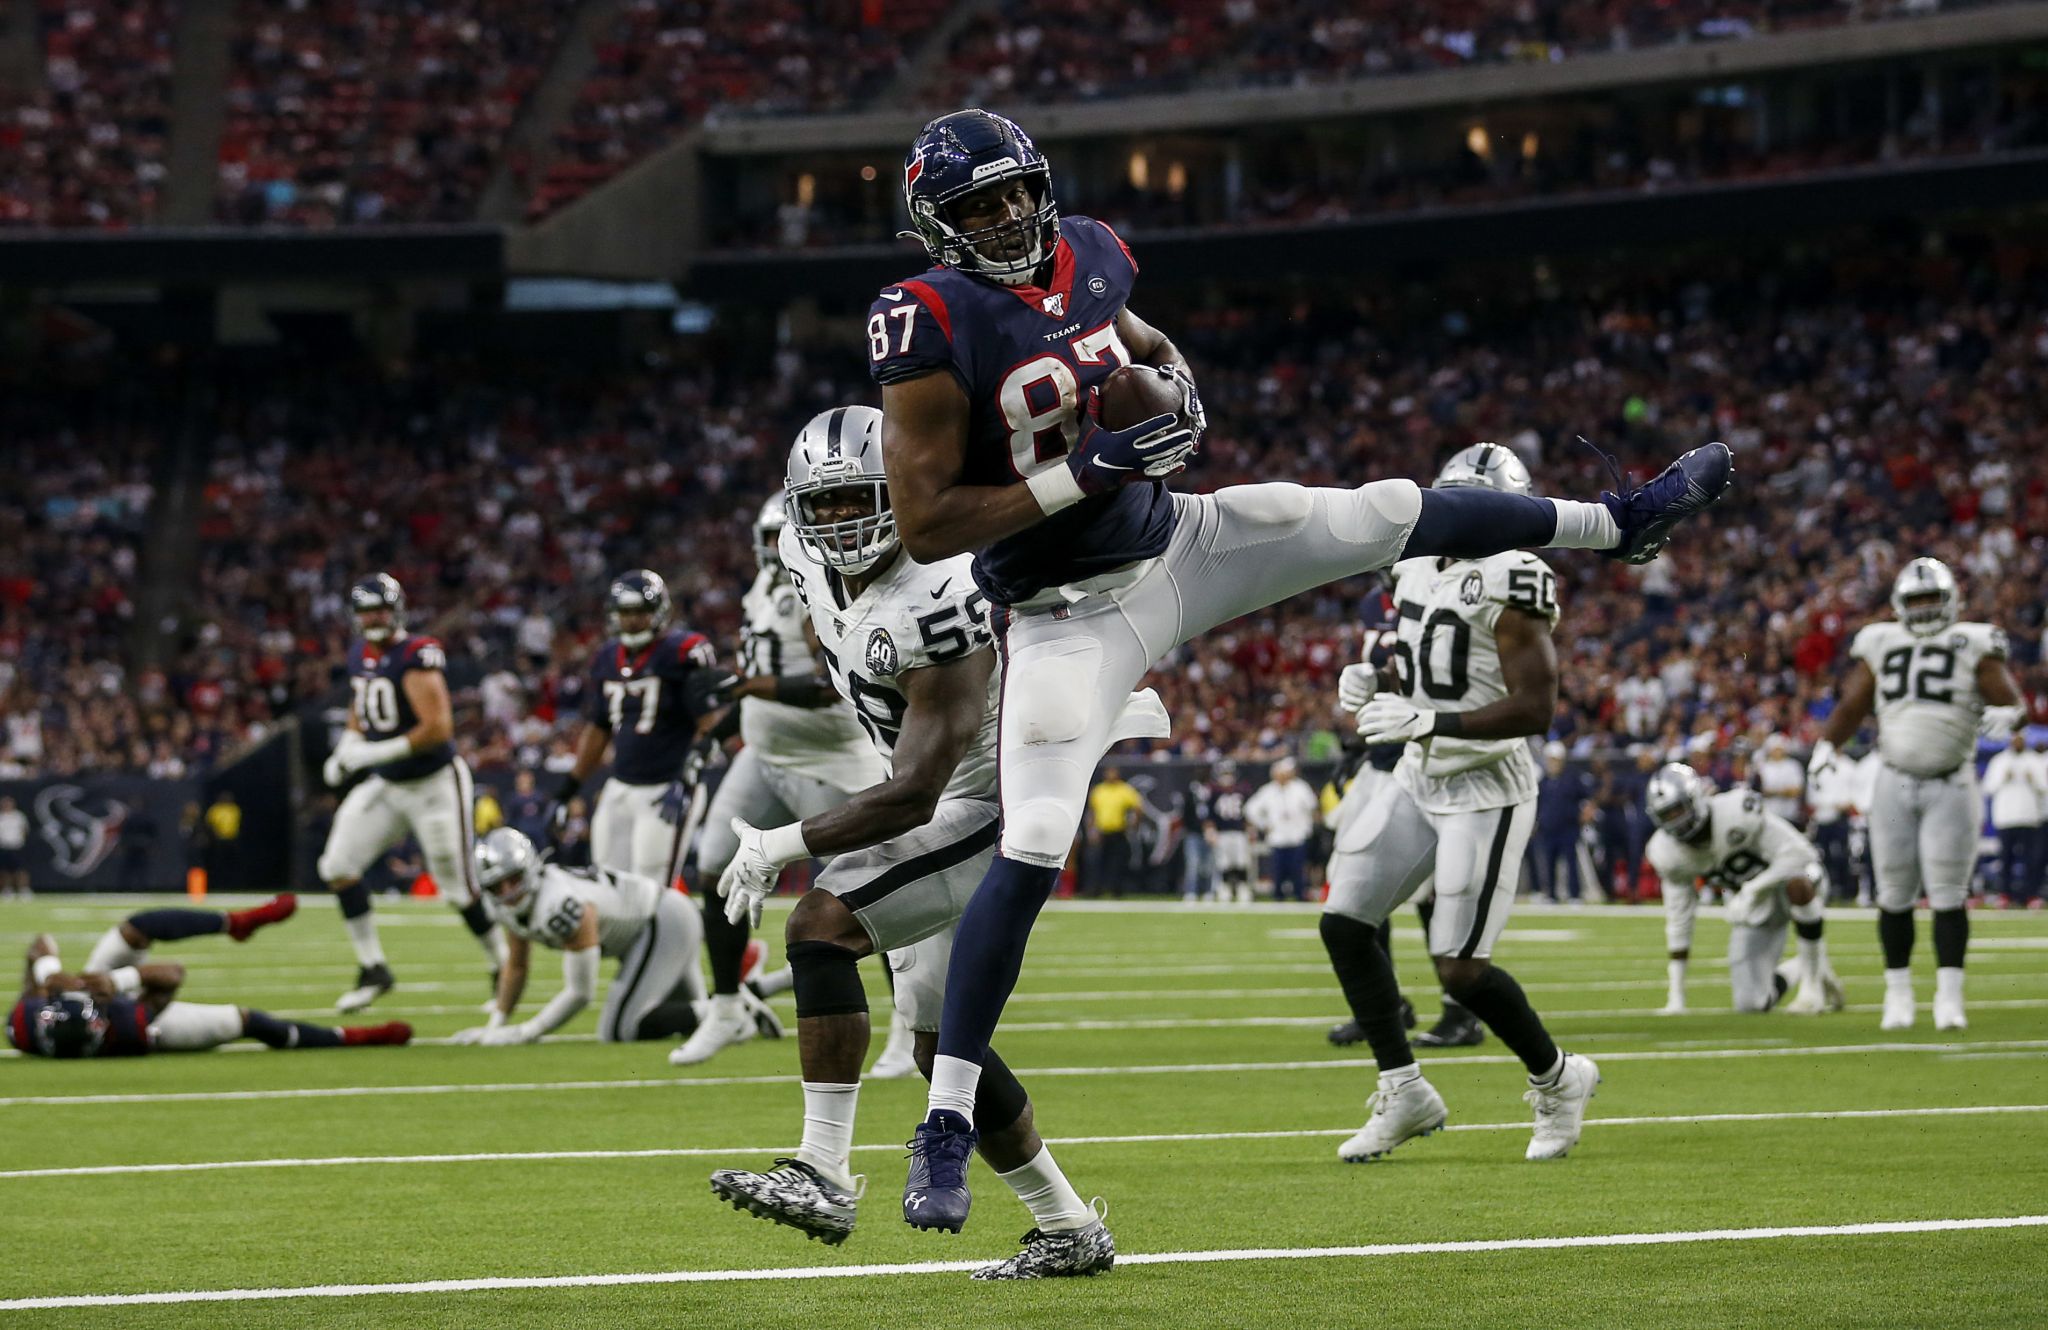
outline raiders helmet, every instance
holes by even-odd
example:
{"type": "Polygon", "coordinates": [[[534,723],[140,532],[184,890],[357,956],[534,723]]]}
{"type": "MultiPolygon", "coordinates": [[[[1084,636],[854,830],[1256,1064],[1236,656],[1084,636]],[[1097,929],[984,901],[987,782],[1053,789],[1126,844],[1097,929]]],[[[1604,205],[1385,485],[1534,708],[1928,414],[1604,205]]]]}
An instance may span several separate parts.
{"type": "Polygon", "coordinates": [[[380,572],[360,580],[351,587],[349,594],[351,612],[357,617],[359,631],[365,640],[381,644],[404,631],[405,597],[401,585],[390,574],[380,572]],[[361,616],[380,610],[390,610],[390,619],[386,625],[375,627],[363,626],[361,616]]]}
{"type": "Polygon", "coordinates": [[[787,520],[799,540],[820,562],[846,575],[866,572],[897,547],[896,523],[890,507],[882,456],[882,412],[869,406],[848,406],[820,413],[803,427],[791,448],[786,471],[787,520]],[[822,495],[852,490],[865,491],[871,507],[858,518],[826,523],[816,515],[814,503],[822,495]]]}
{"type": "Polygon", "coordinates": [[[481,889],[515,912],[526,905],[536,889],[534,877],[542,862],[530,839],[518,830],[508,827],[498,827],[476,841],[473,853],[476,879],[481,889]]]}
{"type": "Polygon", "coordinates": [[[1433,488],[1480,486],[1520,495],[1531,495],[1533,487],[1529,471],[1512,450],[1494,442],[1481,442],[1461,450],[1446,462],[1433,483],[1433,488]]]}
{"type": "Polygon", "coordinates": [[[647,645],[666,628],[671,619],[672,603],[665,581],[659,574],[647,569],[635,569],[622,574],[611,583],[608,594],[608,629],[624,646],[636,650],[647,645]],[[648,627],[636,632],[622,631],[620,617],[628,613],[645,613],[651,616],[648,627]]]}
{"type": "Polygon", "coordinates": [[[1693,840],[1706,828],[1709,815],[1708,801],[1710,792],[1705,780],[1695,769],[1681,763],[1670,763],[1655,772],[1646,784],[1645,805],[1656,827],[1683,841],[1693,840]]]}
{"type": "Polygon", "coordinates": [[[1059,239],[1059,220],[1047,160],[1017,123],[986,110],[967,109],[929,121],[914,141],[904,165],[904,199],[914,230],[903,234],[921,241],[933,262],[1011,286],[1028,284],[1036,270],[1051,257],[1059,239]],[[997,183],[1019,178],[1026,180],[1037,206],[1030,217],[964,231],[954,223],[952,206],[967,195],[997,183]],[[1020,232],[1025,243],[1019,256],[1008,260],[982,254],[982,246],[1020,232]]]}
{"type": "Polygon", "coordinates": [[[779,569],[782,565],[780,549],[780,536],[787,523],[785,493],[779,490],[770,494],[761,507],[754,526],[754,547],[759,567],[765,569],[779,569]]]}
{"type": "Polygon", "coordinates": [[[1896,577],[1890,601],[1897,620],[1916,636],[1931,636],[1952,626],[1959,618],[1960,598],[1957,583],[1950,569],[1940,560],[1921,556],[1907,564],[1896,577]]]}
{"type": "Polygon", "coordinates": [[[99,1010],[91,994],[82,990],[63,993],[45,1003],[37,1012],[30,1034],[36,1049],[43,1056],[64,1059],[92,1057],[104,1042],[109,1020],[99,1010]]]}

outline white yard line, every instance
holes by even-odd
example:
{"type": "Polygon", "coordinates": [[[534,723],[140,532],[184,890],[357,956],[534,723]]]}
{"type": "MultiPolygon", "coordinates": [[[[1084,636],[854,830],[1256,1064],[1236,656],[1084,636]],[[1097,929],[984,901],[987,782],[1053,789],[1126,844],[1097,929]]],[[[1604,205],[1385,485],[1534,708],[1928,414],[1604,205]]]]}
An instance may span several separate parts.
{"type": "MultiPolygon", "coordinates": [[[[795,1147],[781,1143],[741,1146],[398,1155],[322,1156],[60,1167],[0,1171],[0,1180],[359,1166],[566,1161],[607,1161],[671,1158],[708,1158],[788,1153],[795,1147]]],[[[1587,1119],[1587,1127],[1693,1126],[1714,1124],[1914,1118],[2048,1113],[2048,1104],[1951,1106],[1622,1117],[1587,1119]]],[[[1345,1127],[1249,1131],[1082,1136],[1047,1139],[1047,1143],[1069,1146],[1255,1141],[1349,1136],[1357,1129],[1345,1127]]],[[[1450,1132],[1528,1131],[1528,1120],[1479,1123],[1454,1123],[1443,1129],[1450,1132]]],[[[902,1145],[895,1141],[851,1146],[853,1152],[901,1152],[902,1145]]]]}
{"type": "MultiPolygon", "coordinates": [[[[887,1264],[430,1280],[388,1283],[228,1289],[147,1293],[67,1295],[0,1300],[0,1311],[477,1292],[735,1282],[788,1281],[960,1273],[984,1263],[976,1260],[887,1264]]],[[[1198,1264],[1317,1259],[1364,1259],[1415,1255],[1561,1250],[1828,1237],[1889,1236],[2048,1227],[2048,1215],[1697,1230],[1299,1248],[1257,1248],[1118,1254],[1119,1266],[1198,1264]]]]}
{"type": "MultiPolygon", "coordinates": [[[[392,1085],[154,1093],[116,1093],[67,1096],[16,1096],[0,1098],[0,1107],[70,1107],[121,1104],[246,1101],[458,1094],[560,1092],[599,1090],[681,1089],[735,1085],[795,1084],[796,1075],[750,1076],[392,1085]]],[[[1997,1050],[2048,1050],[2048,1040],[2007,1040],[1966,1044],[1899,1042],[1835,1045],[1600,1052],[1601,1062],[1712,1060],[1750,1058],[1972,1053],[1997,1050]]],[[[1356,1070],[1374,1066],[1370,1058],[1327,1058],[1310,1060],[1109,1066],[1069,1066],[1016,1069],[1020,1078],[1113,1077],[1135,1075],[1226,1074],[1356,1070]]],[[[1520,1064],[1512,1054],[1435,1056],[1424,1064],[1431,1068],[1520,1064]]]]}

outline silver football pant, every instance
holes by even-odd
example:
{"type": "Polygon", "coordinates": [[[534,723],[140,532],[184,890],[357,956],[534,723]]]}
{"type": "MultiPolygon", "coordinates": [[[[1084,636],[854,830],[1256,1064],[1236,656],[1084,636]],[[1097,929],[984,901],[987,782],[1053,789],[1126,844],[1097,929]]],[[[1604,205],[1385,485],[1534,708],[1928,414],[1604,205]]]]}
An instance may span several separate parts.
{"type": "Polygon", "coordinates": [[[1982,810],[1973,766],[1967,764],[1945,777],[1917,777],[1884,763],[1878,769],[1868,833],[1877,904],[1886,911],[1911,911],[1923,890],[1935,910],[1960,909],[1965,905],[1976,859],[1982,810]]]}

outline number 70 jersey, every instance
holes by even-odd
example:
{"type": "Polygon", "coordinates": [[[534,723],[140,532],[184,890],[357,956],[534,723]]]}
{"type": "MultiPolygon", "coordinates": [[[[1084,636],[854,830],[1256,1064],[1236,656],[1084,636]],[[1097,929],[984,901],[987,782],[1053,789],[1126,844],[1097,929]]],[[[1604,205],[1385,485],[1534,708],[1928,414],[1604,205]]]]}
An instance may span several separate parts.
{"type": "Polygon", "coordinates": [[[2007,640],[2003,630],[1980,622],[1959,622],[1939,632],[1919,637],[1894,620],[1881,620],[1865,625],[1853,639],[1849,654],[1869,667],[1876,680],[1875,707],[1879,723],[1878,749],[1885,764],[1918,777],[1945,775],[1974,758],[1978,726],[1985,702],[1976,685],[1979,661],[2007,657],[2007,640]]]}
{"type": "MultiPolygon", "coordinates": [[[[881,756],[892,765],[908,707],[901,677],[915,670],[948,664],[992,647],[987,600],[972,579],[972,556],[963,554],[934,564],[920,565],[900,550],[880,577],[850,602],[844,596],[843,583],[805,549],[791,528],[784,528],[780,546],[784,564],[809,613],[835,687],[848,700],[881,756]]],[[[999,661],[989,680],[982,723],[943,793],[946,798],[995,798],[997,771],[997,744],[1001,670],[999,661]]]]}

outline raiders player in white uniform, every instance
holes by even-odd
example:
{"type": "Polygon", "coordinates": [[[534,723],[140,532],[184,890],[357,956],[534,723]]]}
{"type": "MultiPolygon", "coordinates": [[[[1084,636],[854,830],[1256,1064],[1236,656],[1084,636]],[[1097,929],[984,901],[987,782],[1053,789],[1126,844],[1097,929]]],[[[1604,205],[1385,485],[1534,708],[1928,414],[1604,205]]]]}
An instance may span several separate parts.
{"type": "Polygon", "coordinates": [[[457,1032],[454,1042],[493,1045],[534,1043],[559,1028],[595,999],[601,958],[621,963],[599,1019],[598,1038],[607,1043],[668,1038],[694,1031],[708,1005],[698,961],[703,932],[698,909],[684,896],[638,874],[601,867],[571,869],[544,862],[523,832],[500,827],[478,840],[475,867],[487,907],[507,931],[509,955],[487,1024],[457,1032]],[[527,982],[533,944],[562,952],[563,988],[531,1017],[511,1022],[527,982]]]}
{"type": "Polygon", "coordinates": [[[1932,907],[1937,972],[1933,1019],[1938,1030],[1965,1029],[1964,968],[1969,929],[1966,906],[1982,819],[1974,762],[1978,734],[2008,734],[2023,714],[2019,691],[2008,667],[2006,635],[1991,624],[1959,621],[1960,597],[1954,576],[1940,560],[1922,557],[1911,561],[1896,577],[1890,600],[1896,619],[1871,622],[1858,631],[1850,647],[1853,666],[1809,760],[1810,778],[1818,778],[1841,759],[1839,749],[1876,710],[1880,764],[1867,820],[1885,971],[1883,1030],[1909,1029],[1916,1015],[1910,963],[1916,933],[1912,910],[1923,891],[1932,907]]]}
{"type": "MultiPolygon", "coordinates": [[[[786,949],[795,977],[805,1110],[802,1145],[768,1172],[720,1170],[711,1187],[735,1206],[836,1245],[853,1231],[860,1186],[848,1169],[861,1067],[869,1038],[868,1004],[856,966],[861,957],[885,950],[896,974],[895,1000],[914,1030],[917,1065],[930,1074],[954,925],[995,854],[1000,825],[995,758],[1000,677],[983,597],[969,574],[969,555],[926,566],[913,563],[897,542],[880,456],[881,412],[850,406],[815,417],[797,437],[788,462],[789,523],[781,539],[782,560],[807,606],[825,664],[890,768],[888,776],[825,815],[761,828],[734,818],[740,848],[718,885],[730,914],[755,917],[786,866],[823,852],[836,856],[787,921],[786,949]]],[[[977,1272],[978,1279],[1089,1274],[1112,1264],[1114,1243],[1093,1208],[1079,1199],[1035,1132],[1030,1100],[993,1051],[980,1088],[981,1154],[1030,1208],[1036,1223],[1017,1257],[977,1272]]]]}
{"type": "MultiPolygon", "coordinates": [[[[1538,780],[1527,738],[1546,732],[1557,701],[1557,664],[1551,633],[1559,617],[1554,576],[1540,558],[1517,551],[1474,560],[1431,557],[1403,560],[1392,568],[1398,621],[1392,669],[1352,673],[1349,696],[1363,695],[1357,729],[1368,744],[1408,742],[1391,780],[1381,783],[1332,857],[1321,931],[1341,986],[1380,1068],[1370,1119],[1337,1153],[1346,1162],[1365,1162],[1443,1126],[1448,1114],[1441,1096],[1420,1074],[1402,1024],[1397,981],[1378,932],[1391,913],[1433,877],[1436,897],[1427,939],[1444,991],[1491,1028],[1527,1066],[1535,1124],[1527,1159],[1561,1159],[1576,1143],[1600,1074],[1592,1059],[1560,1051],[1514,979],[1489,961],[1510,909],[1534,819],[1538,780]]],[[[1440,487],[1485,486],[1523,495],[1531,488],[1527,471],[1509,450],[1486,442],[1455,454],[1434,482],[1440,487]]]]}
{"type": "MultiPolygon", "coordinates": [[[[743,626],[736,705],[713,735],[724,739],[736,730],[746,745],[733,760],[710,803],[696,849],[699,881],[716,882],[739,846],[730,828],[735,817],[760,826],[821,814],[882,779],[882,767],[852,711],[825,679],[811,648],[806,615],[785,570],[778,543],[786,521],[781,492],[765,501],[754,528],[758,575],[742,599],[743,626]]],[[[713,1014],[669,1059],[675,1066],[696,1064],[755,1033],[739,995],[749,929],[744,921],[729,921],[715,908],[706,915],[707,953],[712,974],[713,1014]]]]}
{"type": "Polygon", "coordinates": [[[1804,1015],[1842,1009],[1843,991],[1826,958],[1823,915],[1827,879],[1819,851],[1784,818],[1766,811],[1758,791],[1741,787],[1716,794],[1694,768],[1676,762],[1660,769],[1646,785],[1645,806],[1657,829],[1648,843],[1646,854],[1663,884],[1669,973],[1668,1000],[1660,1014],[1681,1014],[1687,1009],[1684,986],[1698,908],[1697,883],[1723,892],[1731,929],[1728,952],[1733,1005],[1738,1012],[1773,1010],[1796,978],[1799,992],[1783,1010],[1804,1015]],[[1788,923],[1797,932],[1797,962],[1782,965],[1788,923]]]}

